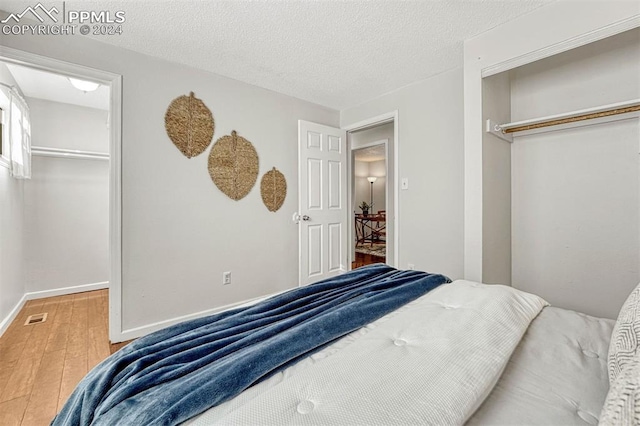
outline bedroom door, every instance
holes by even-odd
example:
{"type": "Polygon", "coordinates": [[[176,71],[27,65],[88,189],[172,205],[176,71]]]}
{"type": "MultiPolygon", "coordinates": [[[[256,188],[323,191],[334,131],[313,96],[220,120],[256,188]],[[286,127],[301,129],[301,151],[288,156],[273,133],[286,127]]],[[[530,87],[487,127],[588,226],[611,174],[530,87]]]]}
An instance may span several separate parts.
{"type": "Polygon", "coordinates": [[[299,119],[299,154],[298,167],[299,209],[296,218],[299,228],[299,285],[305,285],[339,274],[347,270],[347,195],[347,165],[346,132],[340,129],[305,121],[299,119]]]}

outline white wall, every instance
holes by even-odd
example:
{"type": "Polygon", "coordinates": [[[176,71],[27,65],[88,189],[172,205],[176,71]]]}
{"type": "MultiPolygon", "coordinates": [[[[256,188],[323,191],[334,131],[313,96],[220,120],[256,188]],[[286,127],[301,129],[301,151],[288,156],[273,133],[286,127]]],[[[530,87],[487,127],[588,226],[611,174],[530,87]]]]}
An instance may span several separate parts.
{"type": "Polygon", "coordinates": [[[23,189],[22,182],[11,177],[8,169],[0,165],[0,216],[3,222],[0,228],[0,324],[11,313],[21,299],[25,292],[24,288],[22,234],[23,221],[22,217],[23,201],[23,189]]]}
{"type": "Polygon", "coordinates": [[[355,194],[353,198],[355,213],[361,213],[359,206],[363,200],[370,204],[371,195],[373,195],[374,207],[368,211],[371,213],[377,213],[378,211],[386,209],[386,188],[387,182],[386,175],[386,164],[385,160],[368,162],[362,161],[355,161],[354,167],[355,187],[355,194]],[[378,178],[373,184],[373,189],[367,177],[374,176],[378,178]]]}
{"type": "MultiPolygon", "coordinates": [[[[511,144],[504,140],[490,133],[484,133],[482,154],[483,166],[483,249],[482,282],[510,285],[512,280],[511,237],[511,144]]],[[[510,85],[509,72],[483,79],[483,120],[490,119],[498,123],[510,123],[510,85]]]]}
{"type": "Polygon", "coordinates": [[[122,330],[129,331],[126,337],[133,337],[157,328],[175,318],[294,287],[298,284],[298,228],[291,220],[291,214],[297,210],[297,121],[301,119],[334,126],[339,125],[339,112],[213,74],[100,43],[83,37],[43,36],[3,36],[3,45],[123,75],[122,196],[123,247],[122,298],[122,330]],[[165,110],[173,99],[191,91],[207,104],[215,117],[214,141],[234,130],[254,144],[260,159],[259,177],[275,166],[286,176],[288,186],[287,197],[281,209],[275,213],[269,212],[262,202],[257,185],[244,200],[233,201],[220,192],[211,181],[207,171],[207,153],[188,160],[175,147],[166,134],[164,123],[165,110]],[[232,271],[232,285],[222,286],[223,271],[232,271]]]}
{"type": "Polygon", "coordinates": [[[639,76],[640,64],[640,29],[636,28],[607,38],[515,69],[511,71],[512,104],[511,109],[512,120],[515,121],[561,113],[574,110],[640,98],[640,80],[639,76]]]}
{"type": "Polygon", "coordinates": [[[516,67],[607,36],[620,31],[638,26],[640,22],[640,3],[631,1],[584,1],[558,0],[464,42],[464,134],[465,200],[464,245],[465,279],[482,280],[483,274],[483,166],[482,77],[516,67]]]}
{"type": "MultiPolygon", "coordinates": [[[[0,329],[2,329],[7,318],[17,306],[25,292],[23,278],[23,253],[22,240],[23,218],[23,181],[12,178],[9,169],[0,164],[0,216],[1,220],[0,227],[0,329]]],[[[15,85],[15,81],[4,64],[0,63],[0,81],[6,84],[15,85]]]]}
{"type": "Polygon", "coordinates": [[[399,152],[399,176],[409,178],[409,190],[399,191],[399,237],[399,268],[406,268],[410,262],[418,269],[445,274],[454,279],[463,276],[463,108],[462,69],[455,69],[341,112],[341,122],[344,126],[397,110],[399,131],[397,143],[399,152]]]}
{"type": "Polygon", "coordinates": [[[353,203],[354,205],[353,210],[357,213],[361,213],[361,209],[359,207],[362,201],[370,202],[369,188],[369,184],[367,180],[367,177],[369,173],[369,163],[361,161],[354,161],[354,190],[353,203]]]}
{"type": "MultiPolygon", "coordinates": [[[[598,124],[515,137],[512,149],[513,197],[513,287],[538,294],[554,305],[576,310],[600,317],[615,318],[621,305],[640,279],[640,212],[639,208],[640,180],[638,153],[640,138],[640,120],[636,119],[598,124]]],[[[640,98],[640,28],[512,70],[511,116],[515,121],[640,98]]]]}
{"type": "MultiPolygon", "coordinates": [[[[104,110],[27,97],[30,113],[33,118],[32,129],[32,145],[58,148],[91,151],[105,153],[109,153],[108,111],[104,110]]],[[[77,90],[70,85],[68,90],[77,90]]]]}
{"type": "Polygon", "coordinates": [[[379,125],[362,130],[356,131],[350,133],[350,145],[352,149],[357,149],[371,144],[372,143],[387,139],[388,140],[390,155],[393,153],[394,133],[394,123],[387,123],[385,124],[379,125]]]}
{"type": "MultiPolygon", "coordinates": [[[[387,185],[386,166],[386,161],[384,160],[375,161],[369,162],[369,176],[373,176],[378,178],[373,185],[374,212],[377,212],[381,210],[386,210],[387,202],[386,189],[387,185]]],[[[368,186],[372,185],[367,181],[368,186]]]]}
{"type": "MultiPolygon", "coordinates": [[[[32,178],[24,183],[24,203],[25,288],[27,292],[41,292],[62,288],[109,282],[109,161],[67,159],[32,156],[32,178]]],[[[109,153],[108,142],[107,111],[32,98],[27,98],[31,114],[32,146],[52,147],[109,153]]]]}

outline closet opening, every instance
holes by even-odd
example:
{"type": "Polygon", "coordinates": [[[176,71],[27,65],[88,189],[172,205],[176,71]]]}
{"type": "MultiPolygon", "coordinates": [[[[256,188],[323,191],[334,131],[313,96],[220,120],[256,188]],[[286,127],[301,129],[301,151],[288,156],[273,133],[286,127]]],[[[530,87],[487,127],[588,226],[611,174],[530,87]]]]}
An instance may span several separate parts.
{"type": "Polygon", "coordinates": [[[30,175],[17,176],[14,172],[16,149],[13,142],[7,143],[8,122],[17,116],[13,109],[8,113],[2,104],[3,145],[0,165],[9,169],[12,176],[7,184],[17,186],[22,196],[22,222],[15,225],[20,229],[12,234],[22,253],[22,274],[25,300],[84,293],[95,300],[95,312],[88,312],[91,318],[100,316],[104,338],[114,342],[120,341],[121,247],[120,120],[121,76],[11,49],[4,49],[0,58],[0,103],[12,98],[22,105],[21,118],[29,121],[29,137],[24,138],[22,158],[26,169],[30,164],[30,175]]]}
{"type": "Polygon", "coordinates": [[[553,305],[586,313],[598,317],[615,318],[623,302],[640,278],[640,165],[638,158],[640,135],[640,29],[636,28],[484,78],[482,88],[482,109],[486,127],[482,143],[482,282],[505,284],[540,295],[553,305]]]}

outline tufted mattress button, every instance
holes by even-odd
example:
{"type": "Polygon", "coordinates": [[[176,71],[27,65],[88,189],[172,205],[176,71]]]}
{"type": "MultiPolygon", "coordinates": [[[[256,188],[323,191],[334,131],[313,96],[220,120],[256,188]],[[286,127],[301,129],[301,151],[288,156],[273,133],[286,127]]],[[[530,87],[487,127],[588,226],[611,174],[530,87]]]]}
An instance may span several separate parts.
{"type": "Polygon", "coordinates": [[[395,339],[394,342],[395,345],[398,346],[403,346],[407,344],[407,342],[403,339],[395,339]]]}
{"type": "Polygon", "coordinates": [[[301,414],[307,414],[313,411],[315,407],[315,405],[312,401],[308,400],[304,400],[299,403],[297,407],[297,411],[301,414]]]}
{"type": "Polygon", "coordinates": [[[593,358],[599,358],[599,355],[596,353],[592,351],[588,350],[582,350],[583,354],[588,357],[593,358]]]}
{"type": "Polygon", "coordinates": [[[584,421],[589,424],[592,425],[597,425],[598,423],[598,419],[594,416],[586,412],[581,410],[577,410],[576,414],[584,421]]]}

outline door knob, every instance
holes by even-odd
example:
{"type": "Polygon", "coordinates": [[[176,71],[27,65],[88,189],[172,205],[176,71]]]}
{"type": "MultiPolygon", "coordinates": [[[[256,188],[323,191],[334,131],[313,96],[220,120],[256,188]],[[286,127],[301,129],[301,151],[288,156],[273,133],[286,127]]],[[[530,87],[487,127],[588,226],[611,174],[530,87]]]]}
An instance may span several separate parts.
{"type": "Polygon", "coordinates": [[[303,215],[302,218],[303,221],[309,221],[310,219],[311,218],[307,215],[303,215]]]}

